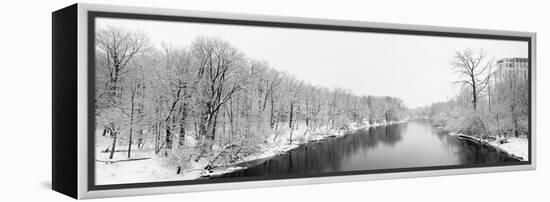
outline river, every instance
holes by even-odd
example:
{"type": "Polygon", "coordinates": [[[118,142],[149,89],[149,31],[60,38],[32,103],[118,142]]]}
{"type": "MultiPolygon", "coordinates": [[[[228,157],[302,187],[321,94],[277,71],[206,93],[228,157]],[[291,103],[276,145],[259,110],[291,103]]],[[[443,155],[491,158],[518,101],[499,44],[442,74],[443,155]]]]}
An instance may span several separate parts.
{"type": "Polygon", "coordinates": [[[359,130],[342,137],[329,139],[319,142],[305,144],[284,154],[267,159],[248,162],[242,165],[249,168],[215,177],[217,178],[267,176],[269,177],[290,175],[311,174],[330,172],[404,168],[474,164],[513,162],[517,160],[502,152],[498,151],[491,147],[460,139],[446,134],[435,129],[428,121],[417,120],[391,125],[359,130]]]}

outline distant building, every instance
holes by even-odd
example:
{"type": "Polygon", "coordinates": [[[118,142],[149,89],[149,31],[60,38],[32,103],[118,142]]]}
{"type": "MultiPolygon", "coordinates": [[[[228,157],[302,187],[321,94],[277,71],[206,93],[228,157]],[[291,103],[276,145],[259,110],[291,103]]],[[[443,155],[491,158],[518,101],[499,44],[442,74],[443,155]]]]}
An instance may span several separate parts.
{"type": "Polygon", "coordinates": [[[494,82],[497,84],[504,82],[502,81],[511,80],[517,80],[524,76],[528,73],[528,66],[529,60],[526,58],[503,58],[496,61],[496,69],[494,77],[494,82]]]}

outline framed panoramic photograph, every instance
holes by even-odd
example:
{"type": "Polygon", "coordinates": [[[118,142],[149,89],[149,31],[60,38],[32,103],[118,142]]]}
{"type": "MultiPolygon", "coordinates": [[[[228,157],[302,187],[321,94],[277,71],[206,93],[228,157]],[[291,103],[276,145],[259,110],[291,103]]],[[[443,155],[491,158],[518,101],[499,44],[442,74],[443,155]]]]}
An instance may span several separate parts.
{"type": "Polygon", "coordinates": [[[76,198],[88,198],[318,183],[535,169],[535,33],[316,19],[83,4],[76,4],[53,13],[53,189],[76,198]]]}

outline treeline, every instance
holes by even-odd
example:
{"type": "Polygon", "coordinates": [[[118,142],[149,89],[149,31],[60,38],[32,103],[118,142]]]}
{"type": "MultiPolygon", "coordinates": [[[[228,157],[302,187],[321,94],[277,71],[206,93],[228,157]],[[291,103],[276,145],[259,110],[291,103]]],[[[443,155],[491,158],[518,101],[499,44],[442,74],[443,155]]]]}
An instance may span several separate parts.
{"type": "Polygon", "coordinates": [[[112,144],[109,150],[111,159],[117,146],[124,146],[127,150],[128,159],[132,154],[132,149],[139,148],[148,140],[154,147],[155,152],[184,161],[210,156],[216,151],[232,147],[249,148],[238,152],[252,152],[258,145],[276,140],[281,137],[277,131],[285,131],[290,133],[289,144],[293,141],[292,133],[300,128],[306,131],[304,135],[309,135],[310,131],[337,129],[354,122],[365,122],[376,123],[400,120],[406,115],[407,110],[401,99],[389,97],[357,96],[350,91],[343,89],[331,89],[308,84],[295,78],[289,74],[270,67],[267,62],[250,58],[227,42],[214,37],[198,37],[188,46],[175,46],[163,43],[162,48],[154,47],[150,42],[146,34],[113,27],[97,30],[96,45],[96,125],[103,135],[112,138],[112,144]]]}
{"type": "Polygon", "coordinates": [[[486,54],[482,50],[478,52],[467,49],[462,51],[457,51],[451,63],[454,72],[461,76],[462,80],[456,81],[460,88],[458,95],[449,101],[436,103],[426,107],[415,109],[415,115],[432,118],[435,125],[441,126],[447,130],[485,138],[490,137],[507,137],[511,136],[520,137],[529,137],[528,123],[529,117],[529,97],[528,72],[526,67],[511,69],[506,72],[501,72],[506,70],[497,68],[493,59],[486,58],[486,54]]]}

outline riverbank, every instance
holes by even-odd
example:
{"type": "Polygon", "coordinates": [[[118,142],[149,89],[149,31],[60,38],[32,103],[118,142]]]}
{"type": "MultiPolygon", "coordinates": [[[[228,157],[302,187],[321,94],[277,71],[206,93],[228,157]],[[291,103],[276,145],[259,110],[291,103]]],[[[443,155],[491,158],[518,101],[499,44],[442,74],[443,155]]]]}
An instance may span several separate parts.
{"type": "Polygon", "coordinates": [[[461,134],[461,133],[450,132],[449,135],[472,140],[474,141],[481,142],[481,143],[492,147],[500,151],[504,152],[513,157],[519,160],[524,161],[529,161],[528,150],[529,146],[528,145],[528,138],[519,137],[521,138],[516,137],[512,137],[502,138],[498,137],[489,139],[485,138],[481,139],[479,137],[475,137],[470,135],[461,134]]]}
{"type": "MultiPolygon", "coordinates": [[[[270,135],[265,143],[259,145],[260,150],[228,165],[216,165],[218,168],[211,170],[204,170],[205,166],[209,164],[209,159],[202,158],[197,161],[190,161],[188,165],[178,174],[174,162],[164,157],[156,155],[154,152],[153,144],[147,144],[141,149],[133,149],[132,154],[132,160],[128,161],[126,151],[115,152],[113,159],[108,159],[108,153],[104,152],[106,145],[111,145],[112,139],[107,136],[103,136],[98,132],[96,135],[96,159],[95,166],[96,184],[100,185],[109,184],[141,183],[148,182],[172,181],[183,180],[191,180],[198,179],[202,177],[216,176],[248,168],[245,166],[237,166],[242,164],[257,162],[268,159],[275,156],[284,154],[302,145],[313,142],[322,141],[332,138],[342,137],[353,132],[358,130],[371,128],[407,122],[407,120],[403,121],[375,123],[374,124],[362,123],[352,123],[338,129],[330,129],[325,126],[319,127],[314,130],[303,127],[292,131],[292,143],[289,144],[290,135],[291,131],[287,128],[281,129],[270,135]]],[[[193,141],[192,137],[188,135],[189,142],[193,141]]]]}
{"type": "Polygon", "coordinates": [[[276,135],[279,138],[273,138],[274,140],[261,145],[262,150],[259,152],[248,156],[239,161],[232,163],[229,165],[221,166],[222,168],[211,171],[207,173],[203,173],[200,177],[208,177],[221,175],[248,168],[245,166],[236,166],[244,164],[248,162],[254,162],[258,163],[258,161],[266,160],[275,156],[284,154],[302,145],[314,142],[323,141],[327,139],[341,137],[359,130],[373,128],[406,122],[409,120],[404,120],[400,121],[385,122],[370,124],[366,122],[360,123],[351,123],[340,129],[328,129],[324,126],[312,131],[306,131],[306,128],[302,128],[292,131],[293,135],[293,140],[291,144],[289,144],[289,138],[290,134],[288,131],[281,136],[281,134],[273,134],[269,139],[276,135]]]}

